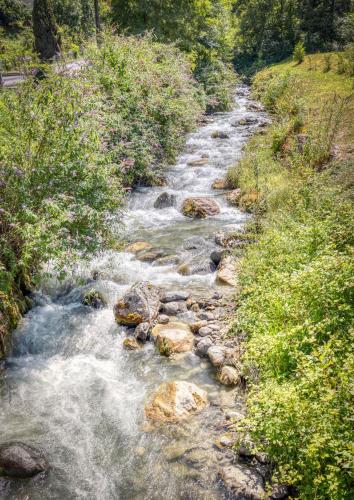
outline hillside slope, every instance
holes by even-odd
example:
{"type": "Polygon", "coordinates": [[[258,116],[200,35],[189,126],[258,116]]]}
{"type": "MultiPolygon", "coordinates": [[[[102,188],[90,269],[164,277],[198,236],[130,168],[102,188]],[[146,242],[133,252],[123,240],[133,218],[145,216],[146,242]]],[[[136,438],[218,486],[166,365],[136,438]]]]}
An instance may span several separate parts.
{"type": "Polygon", "coordinates": [[[241,288],[235,320],[234,335],[246,335],[244,373],[248,381],[248,417],[240,428],[242,432],[251,434],[257,449],[266,452],[274,465],[274,480],[294,485],[302,498],[349,498],[351,484],[352,400],[353,388],[350,381],[353,365],[353,261],[352,206],[353,166],[351,150],[353,135],[352,79],[338,68],[340,54],[308,56],[301,65],[285,62],[263,70],[254,78],[253,92],[273,115],[273,123],[265,133],[254,137],[248,145],[243,160],[229,171],[229,182],[242,190],[241,204],[251,192],[254,204],[245,206],[255,214],[248,231],[256,233],[256,243],[250,245],[242,259],[241,288]],[[328,59],[333,62],[328,69],[328,59]]]}

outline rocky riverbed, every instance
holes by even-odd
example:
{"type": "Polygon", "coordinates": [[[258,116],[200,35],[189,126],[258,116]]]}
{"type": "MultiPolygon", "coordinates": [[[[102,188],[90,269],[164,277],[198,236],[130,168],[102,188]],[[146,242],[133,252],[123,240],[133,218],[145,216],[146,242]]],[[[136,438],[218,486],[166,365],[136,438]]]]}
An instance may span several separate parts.
{"type": "MultiPolygon", "coordinates": [[[[252,453],[246,443],[238,444],[234,423],[244,417],[244,386],[241,374],[239,339],[228,335],[234,295],[237,289],[237,264],[231,249],[244,246],[243,227],[249,216],[237,208],[241,193],[237,190],[230,192],[223,180],[227,167],[238,160],[249,136],[262,129],[269,119],[249,97],[247,87],[239,86],[232,112],[206,117],[199,129],[188,137],[184,151],[168,172],[164,186],[138,189],[131,196],[124,222],[128,243],[124,251],[104,253],[78,269],[74,280],[45,282],[33,298],[35,306],[15,333],[13,349],[0,387],[2,443],[7,443],[0,467],[5,473],[0,482],[0,497],[5,498],[70,498],[189,499],[263,498],[269,469],[266,458],[252,453]],[[18,481],[5,472],[9,448],[13,460],[31,460],[31,479],[18,481]]],[[[270,493],[272,498],[285,498],[286,493],[279,488],[270,493]]]]}

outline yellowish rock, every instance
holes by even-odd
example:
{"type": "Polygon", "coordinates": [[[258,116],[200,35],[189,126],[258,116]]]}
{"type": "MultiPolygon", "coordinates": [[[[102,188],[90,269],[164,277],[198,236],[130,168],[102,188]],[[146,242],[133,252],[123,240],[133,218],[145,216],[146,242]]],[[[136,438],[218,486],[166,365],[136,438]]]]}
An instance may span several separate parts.
{"type": "Polygon", "coordinates": [[[238,281],[237,279],[236,260],[232,256],[228,256],[223,258],[221,262],[217,271],[217,281],[223,284],[226,284],[234,287],[237,286],[238,281]]]}
{"type": "Polygon", "coordinates": [[[207,405],[207,393],[194,384],[183,381],[163,382],[152,397],[151,401],[145,405],[145,414],[148,419],[157,422],[176,422],[200,411],[207,405]]]}
{"type": "Polygon", "coordinates": [[[131,337],[127,338],[123,341],[123,345],[124,349],[129,350],[136,350],[141,348],[141,346],[138,341],[134,338],[129,338],[131,337]]]}
{"type": "Polygon", "coordinates": [[[226,179],[219,178],[214,180],[211,187],[216,190],[223,190],[227,188],[227,184],[225,180],[226,179]]]}
{"type": "Polygon", "coordinates": [[[225,366],[220,369],[220,370],[217,375],[217,378],[220,383],[224,385],[231,386],[236,385],[239,383],[240,379],[240,375],[239,371],[235,368],[230,366],[225,366]]]}
{"type": "Polygon", "coordinates": [[[193,160],[187,163],[190,166],[202,166],[208,163],[209,162],[208,158],[200,158],[202,159],[193,160]]]}
{"type": "Polygon", "coordinates": [[[171,322],[167,324],[157,324],[152,330],[152,337],[156,339],[156,345],[161,355],[170,356],[171,354],[187,352],[192,350],[194,342],[194,339],[190,328],[188,324],[181,322],[171,322]]]}
{"type": "Polygon", "coordinates": [[[152,248],[152,246],[150,243],[143,241],[139,241],[128,245],[125,249],[126,252],[133,253],[137,253],[143,250],[147,250],[152,248]]]}

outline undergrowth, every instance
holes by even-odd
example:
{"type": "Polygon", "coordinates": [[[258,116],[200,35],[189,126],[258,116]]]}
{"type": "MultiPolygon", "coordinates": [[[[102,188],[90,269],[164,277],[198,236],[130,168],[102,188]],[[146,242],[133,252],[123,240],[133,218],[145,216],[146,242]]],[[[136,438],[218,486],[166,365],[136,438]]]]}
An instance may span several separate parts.
{"type": "Polygon", "coordinates": [[[326,73],[309,74],[307,69],[299,70],[287,63],[267,69],[256,76],[253,86],[255,96],[260,98],[273,115],[273,123],[264,135],[255,136],[247,147],[244,157],[229,173],[229,181],[246,193],[257,190],[257,197],[252,209],[257,215],[258,227],[257,242],[250,245],[243,256],[240,278],[241,290],[233,333],[247,335],[244,373],[248,381],[248,415],[240,430],[251,435],[258,450],[265,451],[274,465],[273,480],[295,486],[301,499],[346,499],[351,497],[353,429],[352,425],[353,389],[351,377],[354,365],[353,346],[353,236],[350,222],[353,217],[352,193],[353,183],[353,164],[349,153],[352,130],[348,116],[352,112],[351,84],[348,78],[326,73]]]}

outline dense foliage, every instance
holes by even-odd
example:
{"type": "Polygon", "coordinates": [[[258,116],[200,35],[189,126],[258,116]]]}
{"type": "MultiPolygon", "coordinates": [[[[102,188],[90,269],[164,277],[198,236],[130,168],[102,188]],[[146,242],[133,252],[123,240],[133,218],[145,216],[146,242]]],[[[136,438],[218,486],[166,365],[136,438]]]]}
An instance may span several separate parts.
{"type": "Polygon", "coordinates": [[[354,436],[352,427],[353,387],[350,377],[354,366],[353,339],[353,270],[352,251],[354,242],[350,221],[353,217],[352,192],[352,162],[346,159],[352,131],[350,124],[352,108],[350,78],[287,65],[288,70],[276,67],[255,76],[254,91],[274,114],[274,123],[265,136],[255,137],[247,149],[245,158],[230,174],[230,179],[244,190],[258,189],[257,242],[249,247],[243,260],[240,278],[241,287],[235,332],[247,333],[247,349],[244,360],[246,376],[249,382],[248,417],[242,426],[244,431],[251,434],[258,449],[266,452],[275,465],[274,480],[297,486],[301,498],[329,498],[334,500],[350,498],[352,458],[350,447],[354,436]],[[341,160],[332,160],[333,144],[338,141],[341,160]]]}
{"type": "Polygon", "coordinates": [[[235,20],[232,12],[233,0],[182,0],[177,2],[156,0],[150,1],[142,0],[136,1],[112,0],[112,11],[114,20],[120,28],[136,35],[151,30],[159,40],[165,42],[175,42],[183,51],[187,52],[194,66],[194,72],[197,79],[204,84],[209,100],[209,110],[219,110],[228,109],[231,104],[231,96],[234,83],[234,76],[230,66],[234,48],[235,20]]]}
{"type": "Polygon", "coordinates": [[[22,29],[24,26],[29,25],[31,18],[31,13],[29,7],[21,0],[0,0],[0,26],[8,29],[9,30],[16,31],[22,29]]]}
{"type": "Polygon", "coordinates": [[[107,36],[100,49],[93,45],[85,55],[92,62],[76,76],[61,75],[46,68],[47,78],[39,82],[30,79],[15,92],[11,90],[0,92],[0,193],[1,201],[0,262],[0,292],[8,297],[31,285],[41,263],[53,258],[70,262],[77,255],[92,253],[118,242],[116,210],[121,206],[123,190],[122,185],[130,186],[139,182],[152,183],[160,176],[162,167],[173,160],[183,141],[184,134],[192,129],[204,106],[203,96],[191,76],[190,65],[176,48],[155,43],[151,39],[115,38],[107,36]]]}
{"type": "Polygon", "coordinates": [[[256,69],[270,62],[279,61],[291,54],[296,43],[302,39],[308,52],[319,50],[330,50],[334,48],[334,44],[344,44],[352,42],[354,35],[350,0],[341,0],[334,2],[326,0],[311,1],[305,0],[235,0],[235,13],[238,25],[235,61],[236,67],[242,70],[256,69]]]}

